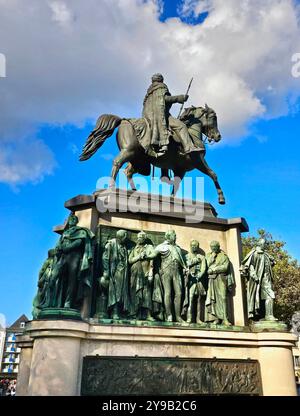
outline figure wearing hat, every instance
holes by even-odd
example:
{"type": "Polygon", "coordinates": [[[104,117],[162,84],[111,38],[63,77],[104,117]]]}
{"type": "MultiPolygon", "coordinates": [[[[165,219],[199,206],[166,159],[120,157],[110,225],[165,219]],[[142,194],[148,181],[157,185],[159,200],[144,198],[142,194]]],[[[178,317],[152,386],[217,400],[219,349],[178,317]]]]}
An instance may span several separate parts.
{"type": "Polygon", "coordinates": [[[169,112],[173,103],[183,103],[187,101],[189,95],[184,95],[172,96],[169,91],[167,85],[163,83],[164,79],[161,74],[154,74],[152,77],[152,82],[146,93],[143,104],[143,116],[149,124],[151,132],[150,137],[150,145],[158,148],[157,156],[161,156],[164,155],[168,149],[169,139],[171,134],[169,129],[179,134],[183,148],[183,153],[186,154],[193,150],[187,127],[181,120],[172,117],[169,112]]]}

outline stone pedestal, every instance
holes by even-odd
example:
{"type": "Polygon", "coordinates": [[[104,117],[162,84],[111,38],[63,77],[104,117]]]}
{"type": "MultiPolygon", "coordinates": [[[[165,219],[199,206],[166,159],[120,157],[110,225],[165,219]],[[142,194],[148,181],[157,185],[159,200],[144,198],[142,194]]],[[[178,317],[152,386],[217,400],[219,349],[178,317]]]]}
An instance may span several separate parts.
{"type": "MultiPolygon", "coordinates": [[[[64,205],[79,217],[79,226],[90,228],[96,235],[100,226],[110,227],[114,230],[123,229],[136,232],[142,230],[149,232],[163,233],[171,228],[176,232],[178,245],[185,250],[189,251],[191,239],[197,239],[205,252],[209,251],[210,242],[216,240],[220,242],[221,247],[228,255],[231,260],[235,282],[235,291],[232,299],[233,305],[231,309],[231,320],[234,325],[243,326],[247,323],[246,314],[246,302],[244,284],[240,276],[241,252],[241,233],[249,230],[245,218],[237,218],[225,219],[217,217],[217,212],[211,204],[197,201],[179,199],[130,191],[118,190],[114,191],[100,190],[91,195],[80,195],[67,201],[64,205]]],[[[63,226],[57,226],[53,231],[62,232],[63,226]]],[[[89,317],[88,308],[85,307],[84,317],[89,317]]]]}
{"type": "MultiPolygon", "coordinates": [[[[25,335],[18,338],[22,350],[17,395],[62,395],[101,394],[101,385],[106,381],[100,377],[101,372],[96,369],[94,375],[83,374],[83,362],[85,357],[110,357],[114,366],[114,357],[122,357],[126,360],[144,357],[145,362],[140,361],[131,365],[148,365],[152,358],[171,359],[165,366],[179,372],[183,381],[181,386],[190,386],[196,394],[237,394],[296,395],[296,389],[292,359],[292,349],[297,337],[284,331],[284,326],[270,330],[257,327],[252,330],[247,319],[245,284],[240,274],[241,254],[241,233],[249,230],[244,218],[219,219],[215,210],[210,204],[164,197],[134,192],[100,190],[92,195],[80,195],[66,202],[65,206],[77,215],[80,226],[89,228],[96,235],[94,279],[94,285],[81,310],[81,321],[70,315],[66,317],[45,311],[43,319],[33,321],[27,326],[25,335]],[[207,253],[211,241],[217,240],[230,259],[235,282],[234,292],[230,299],[229,318],[233,326],[226,328],[176,324],[113,322],[97,319],[102,315],[96,312],[96,279],[100,277],[97,263],[101,257],[101,235],[110,233],[114,236],[117,229],[125,229],[134,234],[142,230],[153,235],[161,235],[171,228],[176,232],[178,246],[188,251],[192,239],[198,240],[202,249],[207,253]],[[190,363],[181,361],[188,358],[196,360],[195,365],[207,370],[201,370],[213,383],[207,388],[208,381],[200,383],[197,373],[190,381],[187,369],[190,363]],[[87,380],[97,383],[92,388],[87,380]],[[253,376],[257,382],[252,388],[253,376]],[[230,390],[230,383],[235,386],[230,390]],[[86,383],[83,389],[82,380],[86,383]]],[[[56,226],[54,230],[60,234],[65,226],[56,226]]],[[[153,372],[156,365],[164,365],[153,361],[153,372]]],[[[187,392],[183,387],[177,393],[187,392]]]]}
{"type": "MultiPolygon", "coordinates": [[[[225,330],[195,329],[180,327],[168,327],[121,325],[104,325],[85,322],[56,320],[58,321],[33,321],[28,325],[27,336],[31,338],[31,354],[27,352],[26,357],[32,355],[31,359],[25,359],[30,371],[23,371],[20,366],[21,377],[18,382],[18,395],[81,395],[82,366],[84,357],[125,357],[134,359],[134,357],[160,357],[166,360],[170,358],[184,359],[185,358],[203,360],[207,359],[226,360],[230,363],[244,366],[249,362],[257,361],[260,380],[260,395],[296,395],[296,388],[291,350],[297,337],[289,333],[276,333],[272,332],[254,333],[244,330],[229,329],[225,330]]],[[[20,337],[20,342],[25,342],[24,337],[20,337]]],[[[92,376],[92,381],[96,381],[97,376],[92,376]]]]}

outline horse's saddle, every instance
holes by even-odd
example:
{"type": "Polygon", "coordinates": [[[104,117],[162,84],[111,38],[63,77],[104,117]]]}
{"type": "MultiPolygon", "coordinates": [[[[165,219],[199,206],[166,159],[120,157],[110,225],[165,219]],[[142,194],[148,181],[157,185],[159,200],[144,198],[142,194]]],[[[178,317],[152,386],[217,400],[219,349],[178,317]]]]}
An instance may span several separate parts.
{"type": "MultiPolygon", "coordinates": [[[[149,123],[147,119],[141,118],[136,119],[132,118],[126,120],[130,122],[134,129],[135,133],[140,145],[145,149],[145,151],[149,156],[158,157],[157,151],[153,147],[151,143],[151,128],[149,123]]],[[[172,130],[170,126],[170,140],[176,143],[179,152],[183,151],[182,150],[181,138],[177,131],[172,130]]],[[[191,136],[190,137],[192,142],[195,148],[195,149],[202,150],[204,147],[203,143],[195,143],[191,136]]]]}

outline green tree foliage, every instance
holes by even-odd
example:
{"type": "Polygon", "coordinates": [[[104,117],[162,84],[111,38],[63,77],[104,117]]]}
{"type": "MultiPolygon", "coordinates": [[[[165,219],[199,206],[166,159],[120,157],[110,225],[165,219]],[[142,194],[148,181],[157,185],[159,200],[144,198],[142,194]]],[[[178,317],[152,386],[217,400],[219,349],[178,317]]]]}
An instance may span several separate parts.
{"type": "Polygon", "coordinates": [[[260,229],[257,236],[242,237],[243,251],[243,257],[256,246],[259,239],[264,238],[266,241],[266,249],[271,256],[275,259],[276,263],[273,270],[274,272],[274,288],[276,299],[275,297],[274,315],[280,320],[284,321],[289,325],[293,313],[300,310],[300,265],[284,248],[286,243],[282,241],[274,240],[271,234],[262,229],[260,229]]]}

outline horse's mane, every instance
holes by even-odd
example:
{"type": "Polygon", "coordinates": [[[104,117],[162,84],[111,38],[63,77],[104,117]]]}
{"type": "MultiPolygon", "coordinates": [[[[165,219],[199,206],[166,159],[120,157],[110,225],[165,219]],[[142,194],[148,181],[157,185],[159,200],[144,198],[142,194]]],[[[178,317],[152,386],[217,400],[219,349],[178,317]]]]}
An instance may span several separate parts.
{"type": "Polygon", "coordinates": [[[193,114],[193,113],[196,108],[195,106],[190,106],[192,107],[185,108],[181,116],[180,115],[180,120],[188,119],[191,114],[193,114]]]}
{"type": "Polygon", "coordinates": [[[208,110],[204,107],[198,107],[193,106],[185,108],[181,116],[180,115],[180,120],[184,121],[188,119],[192,116],[194,115],[195,111],[200,109],[203,110],[203,113],[208,110]]]}
{"type": "Polygon", "coordinates": [[[215,111],[211,108],[206,105],[205,107],[197,107],[193,106],[185,108],[180,118],[181,121],[186,122],[193,116],[196,110],[202,110],[202,115],[206,113],[208,114],[210,113],[214,113],[215,115],[215,111]]]}

